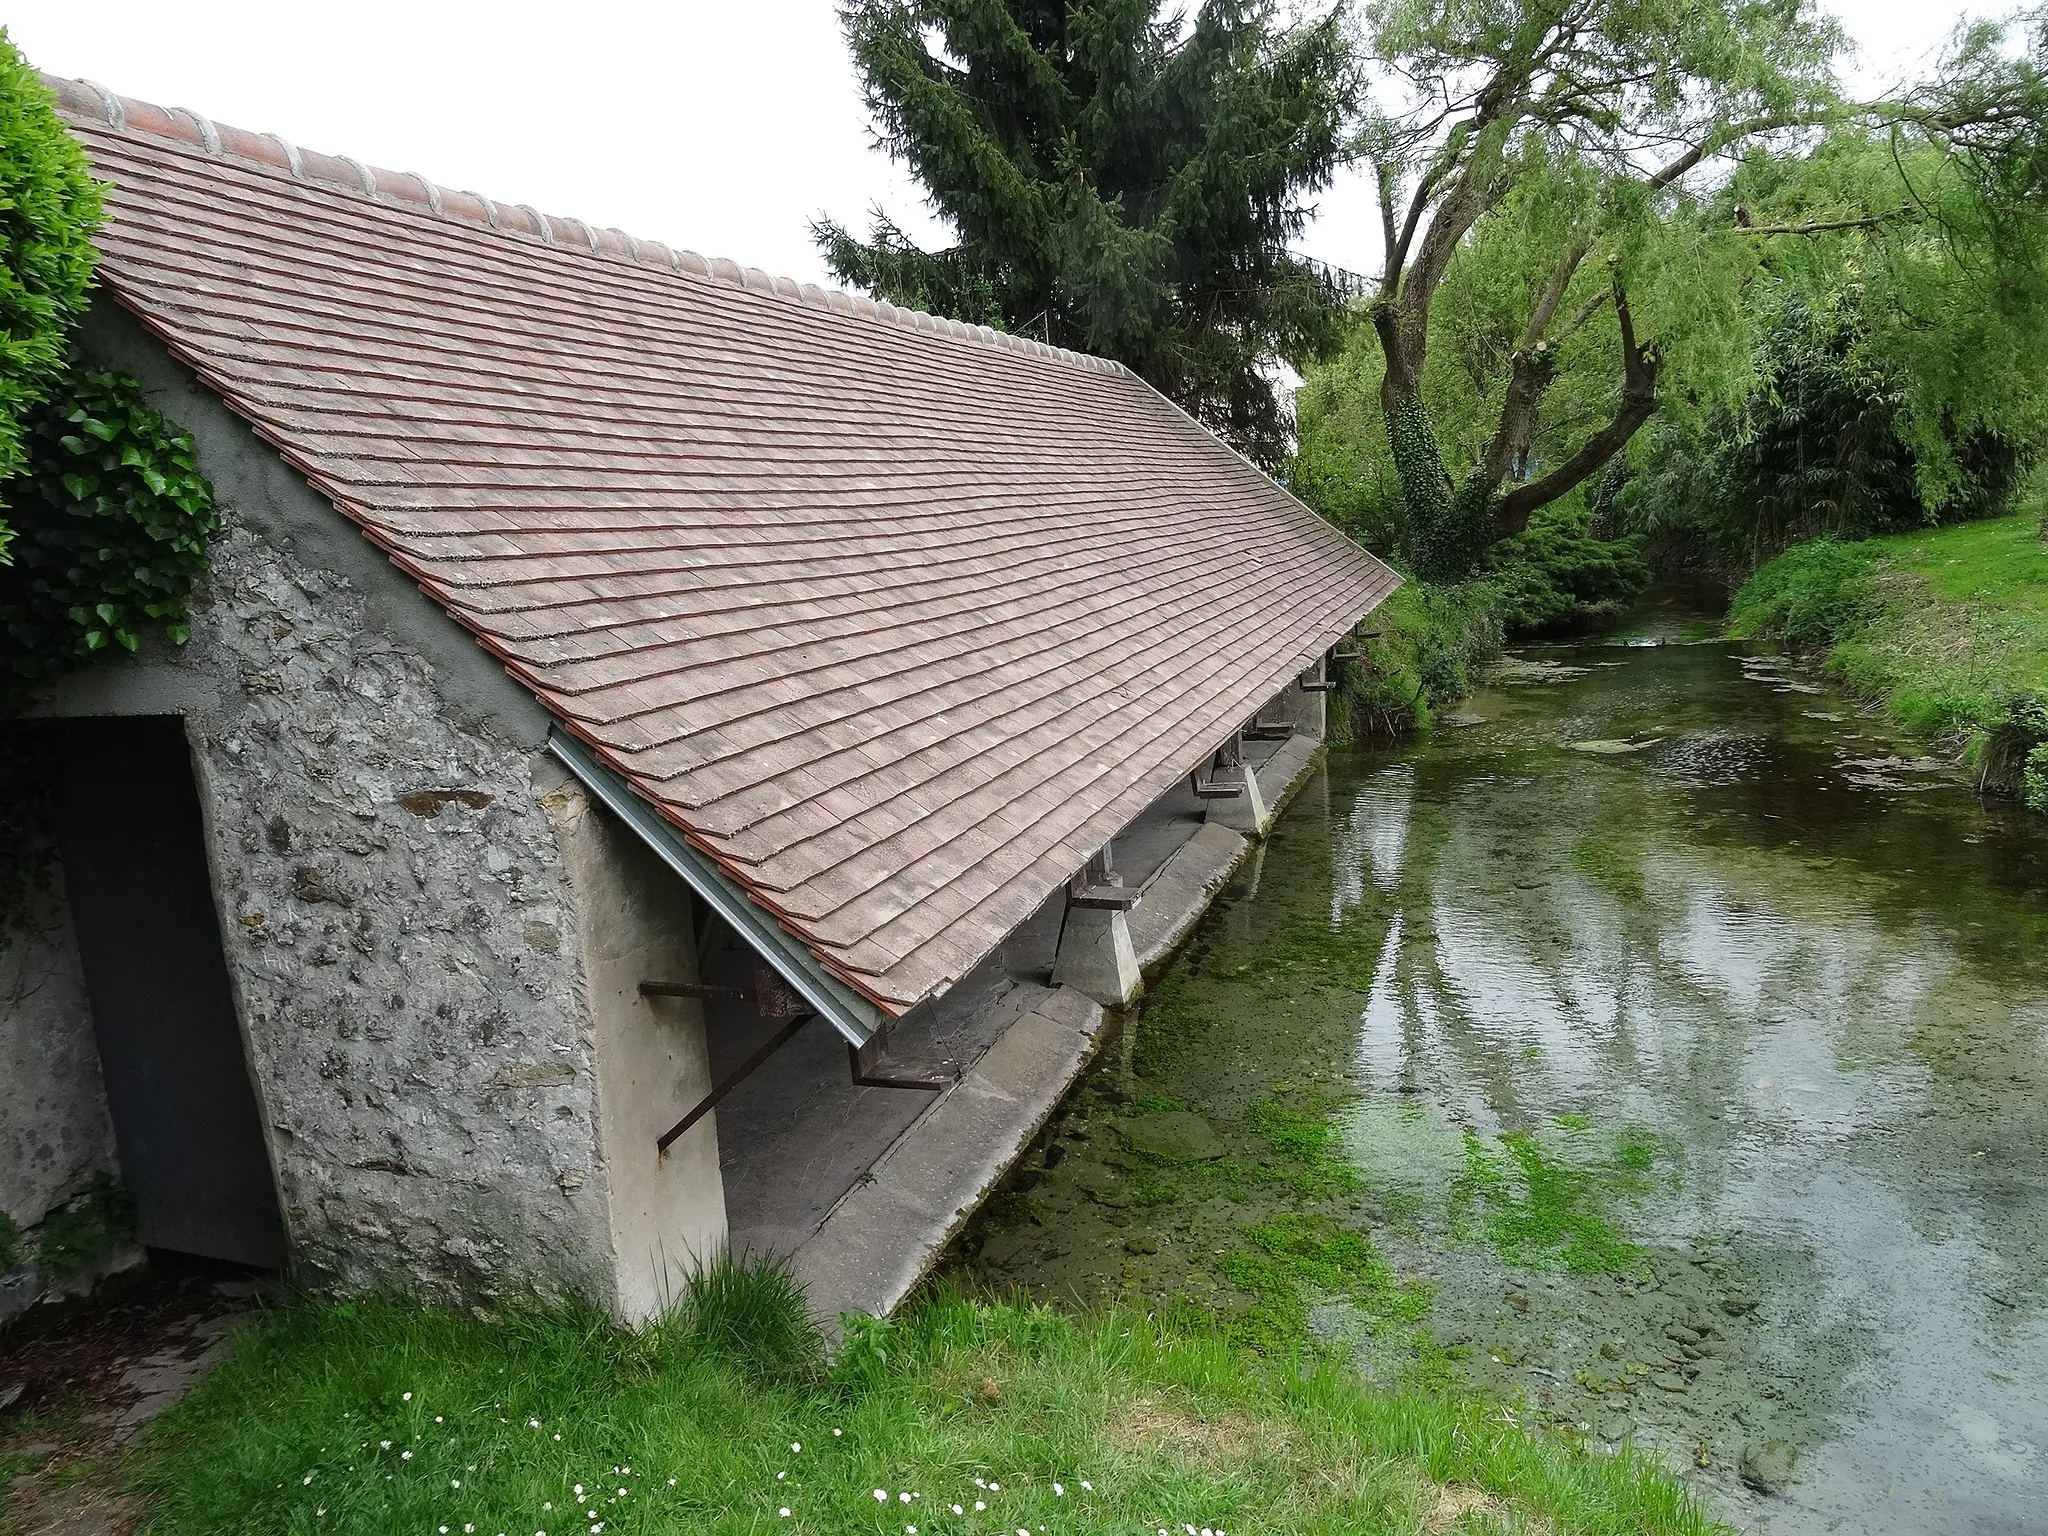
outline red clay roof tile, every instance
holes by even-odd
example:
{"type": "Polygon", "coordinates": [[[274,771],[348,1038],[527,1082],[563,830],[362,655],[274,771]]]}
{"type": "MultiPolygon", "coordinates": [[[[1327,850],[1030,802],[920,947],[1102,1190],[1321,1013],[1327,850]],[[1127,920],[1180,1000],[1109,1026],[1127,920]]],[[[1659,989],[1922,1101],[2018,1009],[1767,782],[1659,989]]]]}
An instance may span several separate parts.
{"type": "Polygon", "coordinates": [[[1094,852],[1392,589],[1397,579],[1119,365],[703,257],[137,102],[81,82],[48,81],[111,191],[100,276],[109,289],[606,761],[843,978],[892,1014],[935,994],[988,953],[1094,852]]]}

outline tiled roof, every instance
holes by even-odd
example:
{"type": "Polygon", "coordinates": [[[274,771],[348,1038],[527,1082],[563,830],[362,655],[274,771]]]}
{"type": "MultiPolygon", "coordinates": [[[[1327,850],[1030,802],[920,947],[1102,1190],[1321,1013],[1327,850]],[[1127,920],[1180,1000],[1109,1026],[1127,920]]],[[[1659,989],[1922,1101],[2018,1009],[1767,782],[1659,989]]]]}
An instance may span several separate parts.
{"type": "Polygon", "coordinates": [[[121,98],[85,83],[50,80],[64,114],[111,188],[100,281],[609,764],[852,987],[897,1014],[964,974],[1121,828],[1390,591],[1397,578],[1117,364],[735,267],[121,98]]]}

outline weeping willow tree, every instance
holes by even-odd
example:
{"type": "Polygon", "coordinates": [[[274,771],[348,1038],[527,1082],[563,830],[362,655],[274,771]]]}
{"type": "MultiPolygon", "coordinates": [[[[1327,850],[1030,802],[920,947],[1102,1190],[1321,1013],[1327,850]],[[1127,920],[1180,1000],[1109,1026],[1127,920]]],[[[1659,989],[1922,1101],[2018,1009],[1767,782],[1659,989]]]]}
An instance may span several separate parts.
{"type": "Polygon", "coordinates": [[[1598,477],[1658,410],[1672,376],[1704,381],[1740,371],[1739,295],[1756,257],[1740,233],[1703,217],[1702,168],[1748,144],[1793,134],[1838,111],[1831,64],[1841,34],[1805,0],[1380,0],[1366,9],[1366,46],[1406,88],[1406,100],[1376,107],[1358,142],[1377,175],[1385,255],[1370,313],[1382,419],[1405,514],[1405,539],[1418,572],[1442,580],[1465,575],[1493,543],[1528,526],[1531,515],[1598,477]],[[1470,420],[1450,421],[1431,405],[1432,354],[1442,330],[1457,330],[1470,420]],[[1561,379],[1574,380],[1571,400],[1554,398],[1561,379]]]}
{"type": "Polygon", "coordinates": [[[1824,532],[1848,537],[2004,512],[2048,437],[2048,19],[2038,12],[2001,26],[1973,26],[1959,33],[1933,78],[1793,154],[1749,153],[1717,200],[1713,213],[1757,249],[1758,265],[1741,309],[1758,337],[1756,375],[1748,393],[1700,417],[1675,414],[1659,423],[1633,496],[1637,526],[1698,536],[1750,567],[1793,540],[1824,532]]]}

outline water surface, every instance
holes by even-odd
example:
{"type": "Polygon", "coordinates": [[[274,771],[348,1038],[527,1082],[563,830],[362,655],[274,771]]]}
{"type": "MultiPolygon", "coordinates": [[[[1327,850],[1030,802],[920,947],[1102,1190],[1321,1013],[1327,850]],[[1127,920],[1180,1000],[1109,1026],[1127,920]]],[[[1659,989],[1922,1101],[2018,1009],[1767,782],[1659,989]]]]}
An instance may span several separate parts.
{"type": "Polygon", "coordinates": [[[1255,1345],[1306,1321],[1383,1379],[1463,1381],[1499,1395],[1518,1413],[1599,1449],[1634,1441],[1681,1469],[1733,1524],[1773,1532],[2048,1531],[2048,822],[1979,802],[1954,774],[1783,664],[1710,645],[1536,651],[1512,662],[1428,742],[1396,750],[1334,753],[1055,1128],[1047,1149],[972,1234],[957,1265],[972,1280],[1087,1300],[1117,1297],[1218,1312],[1255,1345]]]}

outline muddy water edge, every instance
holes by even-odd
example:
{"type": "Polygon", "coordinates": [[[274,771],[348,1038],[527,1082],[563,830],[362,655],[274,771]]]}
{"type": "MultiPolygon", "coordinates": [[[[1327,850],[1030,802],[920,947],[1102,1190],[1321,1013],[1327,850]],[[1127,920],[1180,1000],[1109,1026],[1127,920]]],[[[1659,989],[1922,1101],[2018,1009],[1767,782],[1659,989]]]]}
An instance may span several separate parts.
{"type": "Polygon", "coordinates": [[[949,1263],[954,1280],[1059,1302],[1120,1300],[1217,1320],[1249,1347],[1272,1349],[1307,1333],[1347,1352],[1376,1380],[1492,1393],[1514,1414],[1599,1450],[1631,1443],[1664,1458],[1732,1525],[1764,1531],[2048,1531],[2048,822],[1990,804],[1841,698],[1777,660],[1708,644],[1547,649],[1510,658],[1452,725],[1409,747],[1334,752],[949,1263]]]}

